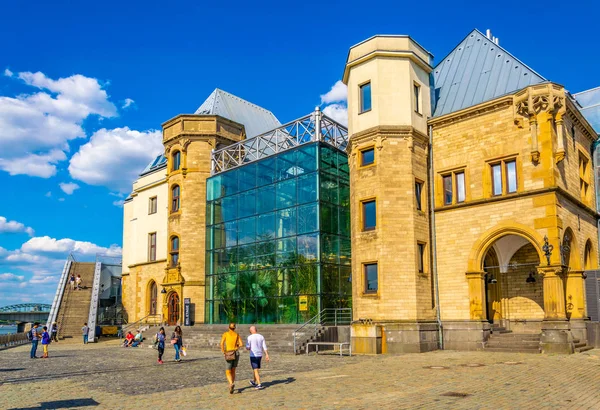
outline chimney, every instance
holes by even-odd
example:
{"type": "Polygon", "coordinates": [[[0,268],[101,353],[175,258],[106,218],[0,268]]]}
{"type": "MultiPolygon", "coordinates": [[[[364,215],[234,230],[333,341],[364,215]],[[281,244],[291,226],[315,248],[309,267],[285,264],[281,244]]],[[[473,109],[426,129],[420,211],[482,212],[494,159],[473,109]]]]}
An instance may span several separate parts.
{"type": "Polygon", "coordinates": [[[491,30],[492,29],[487,29],[486,32],[486,37],[494,43],[494,44],[499,45],[499,38],[496,37],[492,35],[491,30]]]}

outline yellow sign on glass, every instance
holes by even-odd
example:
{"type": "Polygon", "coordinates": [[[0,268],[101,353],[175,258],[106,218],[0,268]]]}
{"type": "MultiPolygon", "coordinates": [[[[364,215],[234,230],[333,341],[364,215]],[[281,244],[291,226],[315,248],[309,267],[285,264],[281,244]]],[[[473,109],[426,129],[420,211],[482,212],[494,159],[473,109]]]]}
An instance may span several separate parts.
{"type": "Polygon", "coordinates": [[[307,296],[299,296],[299,310],[302,311],[307,311],[308,309],[308,300],[307,296]]]}

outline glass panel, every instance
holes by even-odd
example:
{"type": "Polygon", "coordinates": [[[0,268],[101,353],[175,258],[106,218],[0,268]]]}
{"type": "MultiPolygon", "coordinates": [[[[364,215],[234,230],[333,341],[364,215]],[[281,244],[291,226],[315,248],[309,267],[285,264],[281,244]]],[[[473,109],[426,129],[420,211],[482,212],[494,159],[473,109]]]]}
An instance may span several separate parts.
{"type": "Polygon", "coordinates": [[[309,233],[318,231],[318,224],[319,220],[318,215],[318,204],[315,203],[310,205],[302,206],[297,208],[298,216],[298,228],[297,233],[300,234],[309,233]]]}
{"type": "Polygon", "coordinates": [[[279,181],[284,180],[295,177],[299,171],[296,165],[296,150],[291,150],[276,156],[277,166],[277,180],[279,181]]]}
{"type": "Polygon", "coordinates": [[[300,204],[308,202],[313,202],[318,200],[318,174],[317,172],[302,176],[297,179],[298,191],[298,198],[297,203],[300,204]]]}
{"type": "Polygon", "coordinates": [[[350,265],[351,263],[351,239],[349,238],[340,237],[339,239],[340,255],[340,264],[345,265],[350,265]]]}
{"type": "Polygon", "coordinates": [[[172,156],[173,162],[172,170],[175,171],[180,169],[180,161],[181,155],[179,151],[177,151],[173,153],[173,158],[172,156]]]}
{"type": "Polygon", "coordinates": [[[339,228],[338,233],[343,236],[349,237],[351,236],[351,232],[350,211],[346,208],[339,208],[339,228]]]}
{"type": "Polygon", "coordinates": [[[465,201],[465,176],[464,172],[460,172],[455,174],[456,180],[457,200],[458,204],[465,201]]]}
{"type": "Polygon", "coordinates": [[[249,244],[251,245],[246,245],[238,247],[238,270],[242,271],[255,269],[256,265],[256,244],[249,244]]]}
{"type": "Polygon", "coordinates": [[[372,84],[368,83],[361,86],[360,85],[360,90],[361,112],[363,112],[367,111],[371,109],[371,85],[372,84]]]}
{"type": "Polygon", "coordinates": [[[171,249],[172,251],[176,251],[179,250],[179,238],[177,237],[173,237],[171,240],[171,249]]]}
{"type": "Polygon", "coordinates": [[[235,169],[221,174],[222,182],[222,192],[223,196],[228,196],[234,194],[238,192],[238,178],[237,169],[235,169]]]}
{"type": "Polygon", "coordinates": [[[279,294],[283,296],[291,295],[295,294],[294,283],[296,276],[296,268],[281,268],[276,271],[277,272],[279,287],[279,294]]]}
{"type": "Polygon", "coordinates": [[[276,158],[275,156],[257,162],[257,186],[267,185],[275,182],[276,176],[276,158]]]}
{"type": "Polygon", "coordinates": [[[297,243],[298,263],[317,262],[318,260],[318,254],[319,236],[318,232],[313,234],[297,236],[297,243]]]}
{"type": "Polygon", "coordinates": [[[291,236],[296,234],[296,208],[288,208],[290,209],[281,210],[277,212],[276,227],[276,233],[277,237],[281,238],[282,237],[291,236]]]}
{"type": "Polygon", "coordinates": [[[256,186],[256,176],[257,168],[256,163],[251,163],[243,166],[238,169],[238,188],[240,192],[243,191],[255,188],[256,186]]]}
{"type": "Polygon", "coordinates": [[[320,160],[320,166],[321,170],[329,173],[334,175],[338,175],[337,157],[337,153],[335,150],[325,146],[320,146],[321,159],[320,160]]]}
{"type": "Polygon", "coordinates": [[[275,210],[275,185],[271,185],[258,189],[256,195],[256,213],[261,214],[275,210]]]}
{"type": "Polygon", "coordinates": [[[255,190],[251,190],[246,192],[239,195],[238,198],[239,198],[238,205],[239,205],[238,218],[243,218],[249,216],[254,215],[256,210],[256,205],[255,200],[256,192],[255,190]]]}
{"type": "Polygon", "coordinates": [[[270,214],[259,215],[257,225],[257,241],[263,241],[273,239],[275,238],[276,218],[276,213],[268,213],[270,214]]]}
{"type": "Polygon", "coordinates": [[[341,293],[351,298],[352,292],[352,278],[351,280],[352,272],[352,268],[348,266],[340,266],[340,281],[341,293]]]}
{"type": "Polygon", "coordinates": [[[305,264],[297,267],[296,270],[295,287],[296,293],[300,295],[315,294],[317,293],[318,273],[318,264],[305,264]]]}
{"type": "Polygon", "coordinates": [[[275,241],[269,241],[267,242],[261,242],[256,245],[256,263],[257,269],[267,268],[275,266],[275,241]]]}
{"type": "Polygon", "coordinates": [[[365,166],[370,165],[374,163],[374,148],[369,148],[371,149],[367,149],[360,152],[361,156],[361,166],[365,166]]]}
{"type": "Polygon", "coordinates": [[[224,224],[225,228],[225,246],[228,247],[237,245],[237,221],[231,221],[233,222],[228,222],[224,224]]]}
{"type": "Polygon", "coordinates": [[[448,205],[452,204],[453,200],[452,178],[451,174],[443,177],[444,200],[444,205],[448,205]]]}
{"type": "Polygon", "coordinates": [[[305,173],[316,171],[318,169],[317,156],[317,144],[308,144],[310,145],[305,145],[297,150],[297,166],[301,168],[305,173]]]}
{"type": "Polygon", "coordinates": [[[322,276],[323,284],[321,289],[321,293],[339,293],[340,287],[339,269],[337,265],[332,265],[326,264],[322,266],[322,276]]]}
{"type": "MultiPolygon", "coordinates": [[[[257,322],[260,323],[270,323],[268,324],[278,323],[278,307],[279,301],[275,298],[262,298],[257,300],[257,322]]],[[[294,321],[290,323],[295,323],[294,321]]]]}
{"type": "Polygon", "coordinates": [[[252,323],[256,323],[256,308],[257,300],[253,298],[243,298],[238,301],[238,310],[236,319],[238,323],[245,323],[247,324],[252,323]]]}
{"type": "Polygon", "coordinates": [[[226,197],[221,200],[221,209],[224,221],[229,221],[237,218],[237,205],[238,195],[226,197]]]}
{"type": "Polygon", "coordinates": [[[378,289],[378,279],[377,264],[364,264],[365,284],[365,293],[376,293],[378,289]]]}
{"type": "Polygon", "coordinates": [[[242,219],[238,221],[238,242],[241,246],[241,244],[246,244],[251,243],[256,241],[256,217],[249,217],[251,218],[242,219]]]}
{"type": "Polygon", "coordinates": [[[345,181],[349,181],[349,167],[347,155],[345,153],[337,151],[338,169],[340,178],[345,181]]]}
{"type": "MultiPolygon", "coordinates": [[[[298,319],[299,323],[304,323],[318,314],[320,310],[319,302],[320,296],[308,296],[307,310],[303,311],[298,310],[298,319]]],[[[298,298],[295,299],[298,300],[298,298]]]]}
{"type": "Polygon", "coordinates": [[[276,247],[276,262],[277,266],[284,266],[295,265],[297,261],[296,254],[296,238],[289,238],[285,239],[277,240],[276,247]]]}
{"type": "Polygon", "coordinates": [[[328,174],[320,173],[320,188],[321,186],[320,195],[320,199],[334,204],[339,204],[338,189],[338,182],[336,178],[328,174]]]}
{"type": "Polygon", "coordinates": [[[277,183],[276,189],[277,199],[277,208],[280,209],[285,208],[296,205],[296,179],[289,180],[277,183]]]}
{"type": "Polygon", "coordinates": [[[221,225],[216,225],[211,228],[213,231],[213,238],[214,248],[222,248],[226,246],[225,243],[225,228],[224,224],[219,224],[221,225]]]}
{"type": "Polygon", "coordinates": [[[507,191],[510,193],[517,192],[517,182],[516,167],[516,163],[515,161],[506,162],[507,187],[507,191]]]}
{"type": "Polygon", "coordinates": [[[416,209],[418,210],[422,210],[422,183],[417,181],[415,183],[415,189],[416,209]]]}
{"type": "Polygon", "coordinates": [[[238,278],[237,291],[236,298],[244,299],[251,298],[255,297],[255,292],[256,282],[257,276],[255,271],[246,271],[239,273],[238,278]]]}
{"type": "Polygon", "coordinates": [[[339,264],[339,239],[337,235],[324,234],[322,235],[321,254],[321,261],[325,263],[330,263],[339,264]]]}
{"type": "Polygon", "coordinates": [[[266,269],[257,272],[256,281],[253,287],[254,297],[259,298],[274,297],[279,295],[279,286],[278,275],[277,270],[271,269],[266,269]]]}
{"type": "Polygon", "coordinates": [[[493,195],[501,195],[503,190],[502,189],[502,178],[501,165],[497,164],[492,166],[493,188],[493,195]]]}
{"type": "Polygon", "coordinates": [[[221,175],[217,175],[212,177],[207,180],[207,201],[215,200],[221,197],[221,175]]]}
{"type": "Polygon", "coordinates": [[[420,272],[424,272],[424,255],[425,245],[420,243],[419,242],[418,247],[417,264],[419,273],[420,272]]]}
{"type": "Polygon", "coordinates": [[[337,233],[338,229],[338,207],[332,205],[321,203],[321,231],[329,233],[337,233]]]}
{"type": "Polygon", "coordinates": [[[238,275],[234,273],[232,274],[228,274],[218,275],[214,276],[215,282],[215,299],[229,299],[233,298],[236,290],[237,284],[237,279],[238,275]]]}
{"type": "Polygon", "coordinates": [[[344,207],[349,207],[350,205],[350,186],[347,184],[342,184],[340,181],[339,186],[339,204],[344,207]]]}
{"type": "Polygon", "coordinates": [[[362,203],[363,217],[363,230],[371,230],[376,228],[376,201],[368,201],[362,203]]]}
{"type": "Polygon", "coordinates": [[[207,274],[220,274],[230,272],[235,272],[237,269],[237,248],[233,248],[223,249],[216,250],[212,252],[207,252],[207,256],[209,259],[207,263],[208,269],[207,274]]]}
{"type": "MultiPolygon", "coordinates": [[[[212,227],[207,227],[206,230],[206,250],[210,250],[214,248],[214,228],[212,227]]],[[[152,242],[151,245],[152,247],[152,242]]]]}

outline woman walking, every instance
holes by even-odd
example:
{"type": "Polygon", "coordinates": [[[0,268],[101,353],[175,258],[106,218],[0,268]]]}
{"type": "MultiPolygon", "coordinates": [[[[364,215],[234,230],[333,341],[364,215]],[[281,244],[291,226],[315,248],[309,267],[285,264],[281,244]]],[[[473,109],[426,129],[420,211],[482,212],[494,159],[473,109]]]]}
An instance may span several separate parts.
{"type": "Polygon", "coordinates": [[[165,343],[165,332],[164,327],[161,327],[159,331],[156,336],[157,347],[158,351],[158,362],[159,364],[163,364],[162,357],[164,353],[165,343]]]}
{"type": "Polygon", "coordinates": [[[182,340],[182,331],[180,327],[181,326],[176,326],[171,338],[171,344],[174,346],[175,350],[175,359],[176,363],[181,361],[180,355],[180,351],[183,345],[182,340]]]}

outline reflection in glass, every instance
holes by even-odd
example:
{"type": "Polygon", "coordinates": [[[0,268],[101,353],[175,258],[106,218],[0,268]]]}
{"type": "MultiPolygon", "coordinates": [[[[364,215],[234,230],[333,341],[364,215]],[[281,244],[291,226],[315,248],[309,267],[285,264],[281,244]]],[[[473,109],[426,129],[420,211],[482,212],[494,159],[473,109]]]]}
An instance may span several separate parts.
{"type": "Polygon", "coordinates": [[[502,186],[502,177],[501,164],[496,164],[492,166],[493,188],[493,195],[501,195],[503,191],[502,186]]]}
{"type": "Polygon", "coordinates": [[[451,175],[447,175],[443,177],[444,203],[445,205],[449,205],[453,203],[453,196],[452,181],[452,177],[451,175]]]}
{"type": "Polygon", "coordinates": [[[507,190],[508,193],[512,193],[517,192],[517,182],[516,165],[516,161],[515,161],[506,162],[507,190]]]}
{"type": "Polygon", "coordinates": [[[465,201],[465,176],[464,172],[460,172],[455,174],[456,180],[457,200],[458,204],[465,201]]]}

